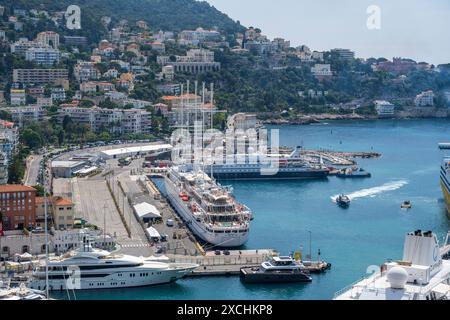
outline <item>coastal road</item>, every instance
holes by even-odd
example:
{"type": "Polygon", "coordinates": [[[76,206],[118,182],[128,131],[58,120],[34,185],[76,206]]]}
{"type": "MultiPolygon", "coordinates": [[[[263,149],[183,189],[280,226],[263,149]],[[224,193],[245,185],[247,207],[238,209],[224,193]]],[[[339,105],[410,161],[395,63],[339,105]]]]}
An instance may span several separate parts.
{"type": "Polygon", "coordinates": [[[27,158],[26,165],[26,170],[24,178],[24,184],[28,186],[34,186],[38,183],[38,178],[40,163],[44,156],[40,155],[32,155],[27,158]]]}

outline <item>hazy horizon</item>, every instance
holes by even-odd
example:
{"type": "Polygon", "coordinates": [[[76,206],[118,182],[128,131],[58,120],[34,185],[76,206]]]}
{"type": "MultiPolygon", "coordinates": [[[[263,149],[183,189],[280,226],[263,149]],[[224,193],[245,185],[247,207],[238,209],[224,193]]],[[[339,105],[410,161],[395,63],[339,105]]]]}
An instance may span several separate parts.
{"type": "Polygon", "coordinates": [[[356,52],[356,56],[361,58],[380,57],[391,59],[398,56],[435,64],[450,63],[450,2],[446,0],[398,0],[394,1],[384,0],[339,0],[281,0],[276,3],[269,0],[206,0],[211,4],[234,20],[238,20],[246,27],[252,26],[261,28],[264,34],[270,38],[281,37],[291,41],[291,46],[306,45],[312,49],[320,51],[335,48],[347,48],[356,52]],[[366,11],[370,5],[378,5],[381,10],[381,30],[368,30],[366,23],[369,16],[366,11]]]}

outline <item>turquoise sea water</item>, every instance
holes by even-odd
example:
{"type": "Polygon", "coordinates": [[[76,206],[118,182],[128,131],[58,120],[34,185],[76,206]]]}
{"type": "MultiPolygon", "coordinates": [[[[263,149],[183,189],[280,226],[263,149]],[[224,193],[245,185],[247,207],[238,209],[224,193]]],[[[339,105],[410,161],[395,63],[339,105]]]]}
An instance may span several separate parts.
{"type": "MultiPolygon", "coordinates": [[[[450,120],[385,120],[365,122],[331,122],[326,125],[271,127],[280,129],[281,145],[295,146],[300,144],[309,149],[323,148],[347,151],[376,151],[382,153],[382,158],[358,160],[361,166],[372,173],[372,179],[347,180],[331,177],[322,181],[246,181],[232,182],[236,197],[252,209],[255,216],[246,248],[274,248],[286,255],[303,245],[304,252],[309,250],[309,231],[311,231],[313,259],[317,257],[317,249],[321,250],[322,258],[332,263],[332,269],[323,275],[314,275],[312,283],[287,285],[243,285],[237,277],[221,277],[185,279],[173,284],[144,288],[77,292],[77,299],[331,299],[336,291],[364,276],[369,265],[379,265],[387,259],[401,259],[404,233],[418,229],[435,231],[441,239],[450,227],[450,222],[446,216],[439,184],[439,168],[443,152],[438,149],[437,142],[450,141],[450,120]],[[340,193],[350,194],[353,198],[350,208],[342,210],[330,198],[340,193]],[[413,209],[406,211],[400,210],[400,204],[407,199],[412,201],[413,209]]],[[[55,298],[65,298],[64,294],[56,294],[55,298]]]]}

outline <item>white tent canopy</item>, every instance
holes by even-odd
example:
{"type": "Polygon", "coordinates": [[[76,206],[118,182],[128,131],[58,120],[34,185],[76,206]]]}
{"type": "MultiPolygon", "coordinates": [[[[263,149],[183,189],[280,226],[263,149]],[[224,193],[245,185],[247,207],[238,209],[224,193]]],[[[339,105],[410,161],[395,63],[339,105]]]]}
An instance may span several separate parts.
{"type": "Polygon", "coordinates": [[[159,210],[154,206],[146,202],[142,202],[134,206],[134,208],[137,214],[141,219],[146,218],[161,218],[161,214],[159,210]]]}
{"type": "Polygon", "coordinates": [[[160,235],[158,231],[153,227],[150,227],[146,229],[146,231],[151,238],[160,238],[160,235]]]}

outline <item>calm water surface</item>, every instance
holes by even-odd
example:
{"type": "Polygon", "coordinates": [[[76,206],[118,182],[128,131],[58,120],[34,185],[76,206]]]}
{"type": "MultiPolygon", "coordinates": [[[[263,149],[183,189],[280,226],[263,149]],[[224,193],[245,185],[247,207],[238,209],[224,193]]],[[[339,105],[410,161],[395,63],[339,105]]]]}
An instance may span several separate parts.
{"type": "MultiPolygon", "coordinates": [[[[346,151],[376,151],[382,153],[382,158],[358,160],[361,166],[372,173],[372,179],[346,180],[333,177],[322,181],[246,181],[232,182],[236,197],[251,208],[255,216],[246,248],[273,248],[285,254],[303,247],[305,251],[309,251],[309,230],[312,235],[312,252],[315,259],[319,248],[324,259],[332,263],[332,269],[325,274],[313,276],[313,282],[306,284],[282,285],[244,285],[235,277],[219,277],[181,280],[174,284],[135,289],[105,290],[94,292],[77,292],[77,299],[331,299],[336,291],[364,276],[369,265],[379,265],[388,258],[401,259],[404,234],[415,229],[433,230],[442,238],[449,229],[450,224],[445,212],[439,185],[439,169],[441,158],[444,153],[436,147],[439,142],[450,141],[450,120],[386,120],[366,122],[331,122],[325,125],[271,127],[280,129],[281,145],[292,146],[301,145],[310,149],[322,148],[346,151]],[[349,209],[343,211],[330,198],[340,193],[349,194],[353,199],[349,209]],[[400,209],[400,204],[407,199],[412,201],[413,210],[405,211],[400,209]]],[[[65,295],[57,294],[56,298],[65,298],[65,295]]]]}

